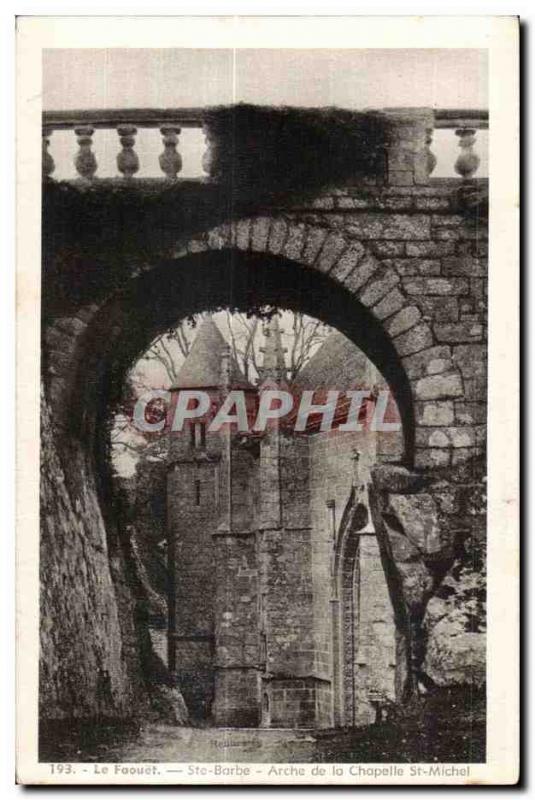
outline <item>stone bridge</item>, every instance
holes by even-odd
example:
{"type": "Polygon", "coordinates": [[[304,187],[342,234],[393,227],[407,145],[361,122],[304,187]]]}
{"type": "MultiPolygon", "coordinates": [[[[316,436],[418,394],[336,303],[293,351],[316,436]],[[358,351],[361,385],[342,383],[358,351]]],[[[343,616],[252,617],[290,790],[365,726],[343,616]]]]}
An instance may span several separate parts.
{"type": "Polygon", "coordinates": [[[408,702],[431,677],[427,648],[434,635],[425,611],[468,541],[484,534],[484,504],[473,501],[484,493],[486,426],[487,249],[486,179],[476,177],[475,131],[486,126],[487,113],[406,109],[359,113],[259,109],[239,106],[231,109],[45,113],[43,122],[42,505],[41,568],[42,572],[41,699],[43,718],[131,716],[133,706],[143,714],[155,703],[150,681],[154,666],[146,623],[146,603],[129,537],[129,526],[121,497],[111,491],[108,438],[110,411],[119,398],[126,371],[154,338],[182,317],[221,307],[247,311],[268,303],[306,313],[336,327],[367,354],[388,381],[400,409],[405,443],[402,463],[377,465],[372,489],[373,517],[396,616],[398,643],[398,699],[408,702]],[[185,126],[203,128],[209,146],[203,162],[208,176],[198,180],[180,179],[179,132],[185,126]],[[459,138],[458,179],[433,178],[432,133],[436,127],[454,129],[459,138]],[[163,179],[140,179],[134,138],[139,127],[161,129],[163,179]],[[58,182],[47,146],[55,130],[75,131],[77,180],[58,182]],[[117,128],[121,146],[117,161],[120,179],[99,179],[91,136],[100,128],[117,128]]]}

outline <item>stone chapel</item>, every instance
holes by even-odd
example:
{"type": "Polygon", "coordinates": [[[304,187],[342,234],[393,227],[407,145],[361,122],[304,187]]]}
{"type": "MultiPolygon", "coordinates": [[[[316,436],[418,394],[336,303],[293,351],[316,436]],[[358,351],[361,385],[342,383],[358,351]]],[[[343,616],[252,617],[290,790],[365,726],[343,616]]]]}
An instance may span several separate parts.
{"type": "MultiPolygon", "coordinates": [[[[376,433],[366,428],[357,432],[322,431],[313,423],[301,434],[280,420],[260,434],[226,430],[210,433],[207,420],[191,420],[180,433],[169,431],[167,474],[167,554],[170,573],[168,608],[168,662],[192,718],[219,727],[320,728],[366,724],[374,720],[377,707],[394,699],[396,668],[394,615],[368,506],[367,487],[369,470],[378,458],[396,460],[402,450],[401,433],[376,433]]],[[[174,398],[183,389],[202,389],[210,393],[212,415],[230,389],[242,389],[252,410],[263,385],[285,385],[286,372],[278,314],[265,325],[259,385],[254,387],[242,374],[214,320],[206,314],[171,392],[174,398]]],[[[332,333],[301,372],[292,391],[379,385],[382,379],[361,352],[340,333],[332,333]]],[[[364,406],[364,413],[370,415],[372,403],[364,406]]]]}

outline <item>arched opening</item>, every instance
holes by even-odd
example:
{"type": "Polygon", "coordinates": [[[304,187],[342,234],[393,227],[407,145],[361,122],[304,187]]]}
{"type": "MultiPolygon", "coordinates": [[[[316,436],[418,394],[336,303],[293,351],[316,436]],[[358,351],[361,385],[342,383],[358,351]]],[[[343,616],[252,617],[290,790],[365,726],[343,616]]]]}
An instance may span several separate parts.
{"type": "Polygon", "coordinates": [[[262,702],[262,727],[270,728],[270,716],[269,697],[267,693],[268,692],[264,692],[262,702]]]}
{"type": "Polygon", "coordinates": [[[395,701],[395,668],[396,664],[394,615],[382,567],[378,543],[369,515],[366,511],[366,485],[357,482],[348,501],[337,537],[334,574],[336,609],[333,628],[334,711],[337,724],[347,727],[369,724],[378,721],[383,709],[395,701]]]}
{"type": "MultiPolygon", "coordinates": [[[[218,253],[202,253],[177,261],[163,263],[133,280],[131,285],[99,311],[86,340],[86,357],[81,360],[80,380],[82,404],[73,415],[74,430],[91,446],[103,510],[111,532],[117,525],[116,500],[110,488],[108,442],[105,435],[110,410],[119,397],[126,371],[156,335],[167,329],[179,319],[198,313],[226,308],[253,313],[262,305],[298,311],[320,319],[344,334],[370,358],[390,386],[399,409],[403,428],[405,461],[409,463],[412,456],[413,416],[409,383],[390,339],[372,314],[355,300],[347,290],[319,273],[302,268],[287,260],[232,251],[218,253]]],[[[311,696],[315,714],[321,705],[324,721],[329,718],[332,699],[321,699],[326,686],[317,687],[307,685],[279,688],[271,684],[269,692],[263,692],[259,716],[248,716],[249,724],[257,724],[267,719],[267,725],[287,725],[278,697],[284,696],[286,704],[295,688],[295,697],[311,696]],[[273,703],[266,717],[263,700],[266,695],[273,703]]],[[[194,506],[201,506],[205,486],[197,476],[190,483],[194,506]]],[[[310,709],[299,699],[295,704],[295,714],[306,720],[310,709]]],[[[247,675],[241,673],[239,684],[248,690],[247,675]]],[[[324,601],[330,590],[327,581],[321,593],[324,601]]],[[[220,690],[227,696],[232,692],[227,685],[220,690]]],[[[213,646],[213,642],[206,640],[207,653],[213,646]]],[[[318,453],[325,446],[318,437],[318,453]]],[[[357,657],[353,647],[351,658],[357,657]]],[[[210,651],[209,662],[215,658],[210,651]]],[[[314,529],[313,519],[308,528],[314,529]]]]}
{"type": "Polygon", "coordinates": [[[384,377],[391,389],[401,417],[404,440],[404,463],[411,466],[414,449],[414,413],[410,383],[391,339],[378,320],[344,287],[327,276],[284,258],[231,249],[217,252],[209,251],[162,263],[139,275],[101,307],[86,338],[85,354],[79,359],[78,394],[71,410],[71,421],[83,439],[103,426],[109,409],[118,399],[126,372],[154,338],[183,317],[224,307],[247,312],[266,305],[298,311],[320,320],[337,329],[361,349],[384,377]]]}

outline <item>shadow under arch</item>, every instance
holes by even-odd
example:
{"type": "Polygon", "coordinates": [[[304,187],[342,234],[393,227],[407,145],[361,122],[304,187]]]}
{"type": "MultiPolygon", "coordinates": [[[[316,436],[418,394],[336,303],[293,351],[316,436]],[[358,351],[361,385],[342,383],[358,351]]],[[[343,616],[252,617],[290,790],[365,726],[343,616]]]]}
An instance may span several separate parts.
{"type": "Polygon", "coordinates": [[[76,383],[79,398],[71,414],[71,431],[88,443],[92,440],[101,479],[105,444],[102,437],[110,409],[120,399],[127,371],[146,350],[152,340],[184,318],[197,313],[226,307],[234,311],[248,312],[269,304],[315,317],[340,331],[365,353],[388,382],[399,409],[404,437],[404,464],[412,467],[414,448],[414,415],[411,386],[398,354],[389,336],[377,319],[351,292],[328,276],[279,256],[229,249],[201,252],[162,262],[133,278],[99,309],[86,335],[84,352],[80,358],[76,383]]]}

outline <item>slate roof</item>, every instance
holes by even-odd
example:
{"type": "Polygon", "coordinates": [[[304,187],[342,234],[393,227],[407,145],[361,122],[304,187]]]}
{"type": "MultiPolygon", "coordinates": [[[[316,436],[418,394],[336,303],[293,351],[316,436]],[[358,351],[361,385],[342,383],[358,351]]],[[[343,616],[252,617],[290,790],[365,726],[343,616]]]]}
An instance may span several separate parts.
{"type": "Polygon", "coordinates": [[[303,389],[336,389],[343,391],[357,386],[369,388],[376,383],[381,383],[385,381],[364,354],[342,333],[335,331],[325,341],[302,369],[295,382],[296,387],[303,389]]]}

